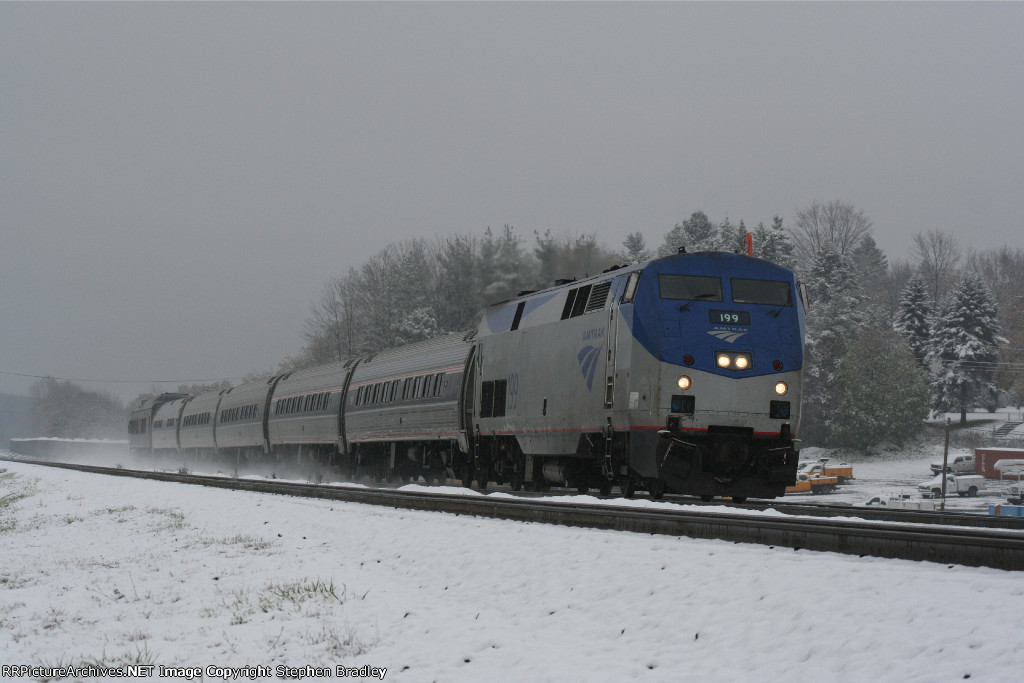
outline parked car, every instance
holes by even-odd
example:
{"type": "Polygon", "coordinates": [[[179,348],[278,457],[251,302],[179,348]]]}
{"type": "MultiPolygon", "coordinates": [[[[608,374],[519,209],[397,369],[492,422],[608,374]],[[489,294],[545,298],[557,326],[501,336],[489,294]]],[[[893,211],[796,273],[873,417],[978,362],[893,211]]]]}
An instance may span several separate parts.
{"type": "MultiPolygon", "coordinates": [[[[975,457],[972,453],[971,455],[956,455],[947,465],[947,473],[962,474],[973,474],[976,472],[975,457]]],[[[930,464],[930,468],[933,474],[941,474],[942,470],[942,462],[930,464]]]]}
{"type": "MultiPolygon", "coordinates": [[[[945,478],[946,482],[946,492],[947,496],[955,493],[961,496],[976,496],[985,486],[985,478],[979,475],[963,475],[947,474],[945,478]]],[[[942,496],[942,476],[941,474],[917,486],[923,498],[938,498],[942,496]]]]}

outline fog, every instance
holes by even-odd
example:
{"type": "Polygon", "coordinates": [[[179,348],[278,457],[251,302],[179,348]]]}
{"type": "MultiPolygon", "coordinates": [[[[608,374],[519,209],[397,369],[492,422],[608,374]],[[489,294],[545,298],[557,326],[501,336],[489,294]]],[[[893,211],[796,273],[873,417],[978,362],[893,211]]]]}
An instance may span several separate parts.
{"type": "Polygon", "coordinates": [[[393,241],[474,233],[510,223],[531,244],[534,231],[595,235],[611,248],[637,230],[655,247],[673,226],[696,210],[752,226],[780,214],[788,225],[810,201],[841,199],[863,210],[874,223],[874,238],[891,259],[909,257],[912,234],[932,229],[954,232],[971,249],[1018,246],[1024,205],[1024,3],[925,3],[521,3],[0,3],[0,393],[26,393],[37,375],[101,381],[86,385],[126,399],[165,381],[238,380],[247,373],[271,370],[302,347],[301,326],[323,285],[393,241]]]}

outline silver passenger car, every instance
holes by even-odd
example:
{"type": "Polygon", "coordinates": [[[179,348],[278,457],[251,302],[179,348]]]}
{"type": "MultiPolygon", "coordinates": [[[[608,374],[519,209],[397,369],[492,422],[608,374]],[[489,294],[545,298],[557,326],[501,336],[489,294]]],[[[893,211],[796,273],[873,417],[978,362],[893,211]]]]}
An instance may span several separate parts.
{"type": "Polygon", "coordinates": [[[182,450],[190,449],[197,453],[201,451],[212,451],[216,449],[215,430],[215,417],[224,391],[213,391],[193,397],[185,404],[182,412],[179,430],[179,445],[182,450]]]}
{"type": "Polygon", "coordinates": [[[152,450],[178,450],[178,427],[182,409],[188,398],[184,397],[162,404],[155,412],[152,431],[152,450]]]}
{"type": "Polygon", "coordinates": [[[379,442],[455,442],[463,452],[469,448],[464,429],[465,418],[460,412],[464,375],[473,346],[466,333],[457,333],[375,354],[362,359],[355,367],[349,386],[345,411],[345,437],[349,450],[379,442]]]}
{"type": "Polygon", "coordinates": [[[134,402],[129,408],[129,442],[131,453],[143,453],[150,452],[153,446],[153,437],[152,428],[155,412],[170,401],[187,398],[186,394],[165,393],[156,397],[148,398],[134,402]]]}
{"type": "Polygon", "coordinates": [[[268,402],[277,378],[271,378],[252,381],[225,390],[221,396],[215,427],[216,442],[219,449],[234,449],[237,451],[249,451],[266,452],[267,448],[266,419],[268,402]]]}
{"type": "Polygon", "coordinates": [[[350,362],[341,362],[306,369],[288,373],[277,378],[269,409],[268,434],[270,447],[279,454],[292,452],[301,456],[304,452],[332,455],[338,452],[340,433],[340,410],[341,399],[350,371],[350,362]]]}

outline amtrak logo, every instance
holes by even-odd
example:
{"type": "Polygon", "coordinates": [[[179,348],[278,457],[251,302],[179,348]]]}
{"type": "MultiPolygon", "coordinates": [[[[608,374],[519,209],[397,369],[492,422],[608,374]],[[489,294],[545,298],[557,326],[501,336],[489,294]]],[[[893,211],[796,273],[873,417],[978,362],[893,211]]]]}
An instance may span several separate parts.
{"type": "Polygon", "coordinates": [[[592,385],[596,369],[603,345],[596,347],[589,345],[585,346],[579,351],[577,356],[583,376],[587,385],[588,391],[592,390],[592,385]]]}
{"type": "Polygon", "coordinates": [[[735,343],[740,337],[745,335],[748,332],[737,332],[725,330],[720,330],[716,331],[708,331],[708,334],[729,343],[735,343]]]}

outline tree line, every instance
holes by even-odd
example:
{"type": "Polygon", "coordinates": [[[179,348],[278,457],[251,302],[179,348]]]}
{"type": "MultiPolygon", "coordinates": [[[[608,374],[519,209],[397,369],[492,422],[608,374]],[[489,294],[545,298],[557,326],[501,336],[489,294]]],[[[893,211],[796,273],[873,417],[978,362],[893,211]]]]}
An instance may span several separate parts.
{"type": "Polygon", "coordinates": [[[592,276],[615,264],[634,263],[686,250],[745,251],[745,234],[752,233],[754,255],[794,269],[807,288],[809,299],[803,435],[806,444],[864,448],[889,440],[899,443],[919,433],[930,411],[966,411],[1020,401],[1024,318],[1024,250],[1006,248],[984,252],[965,250],[954,235],[934,229],[914,235],[911,259],[891,261],[873,239],[871,219],[848,201],[815,202],[798,210],[791,226],[778,216],[749,228],[743,219],[714,221],[701,210],[678,222],[651,248],[642,232],[630,233],[618,250],[601,245],[594,234],[570,237],[534,232],[530,246],[510,225],[481,235],[412,240],[390,245],[359,266],[327,282],[304,327],[305,348],[282,364],[284,370],[338,360],[477,326],[482,306],[528,291],[549,287],[559,279],[592,276]]]}
{"type": "MultiPolygon", "coordinates": [[[[745,234],[752,233],[754,255],[796,270],[809,295],[802,436],[806,445],[867,447],[889,440],[899,443],[919,433],[929,412],[966,411],[1005,404],[1020,405],[1024,389],[1024,250],[1008,248],[980,252],[965,248],[954,235],[934,229],[914,235],[911,258],[890,261],[874,240],[870,218],[850,203],[838,200],[801,207],[790,226],[778,216],[750,227],[743,221],[715,220],[698,210],[666,231],[652,248],[642,232],[630,233],[617,250],[603,245],[594,234],[559,236],[535,231],[529,243],[510,225],[481,234],[409,240],[387,246],[362,264],[326,282],[303,327],[304,347],[281,362],[278,372],[354,357],[443,334],[475,328],[484,305],[552,286],[558,280],[595,275],[616,264],[637,263],[685,249],[746,252],[745,234]]],[[[37,435],[87,437],[123,434],[123,406],[110,396],[86,391],[69,382],[42,379],[32,390],[32,415],[37,435]]],[[[182,393],[199,393],[228,385],[179,386],[182,393]]]]}

